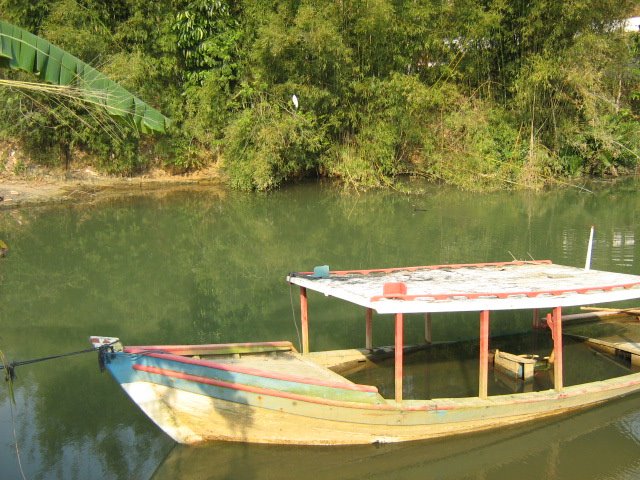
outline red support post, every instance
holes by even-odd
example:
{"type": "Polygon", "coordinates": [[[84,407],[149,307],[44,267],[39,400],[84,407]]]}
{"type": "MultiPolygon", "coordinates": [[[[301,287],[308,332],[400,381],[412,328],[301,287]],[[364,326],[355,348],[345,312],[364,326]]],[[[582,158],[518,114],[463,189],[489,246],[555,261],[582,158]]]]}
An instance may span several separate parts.
{"type": "Polygon", "coordinates": [[[562,307],[557,307],[553,309],[552,332],[554,347],[554,389],[559,392],[563,389],[563,350],[562,327],[562,307]]]}
{"type": "Polygon", "coordinates": [[[485,310],[480,313],[480,342],[479,375],[479,397],[485,399],[488,397],[488,379],[489,357],[489,311],[485,310]]]}
{"type": "Polygon", "coordinates": [[[302,343],[302,353],[304,354],[309,353],[309,345],[308,322],[308,308],[307,291],[305,287],[300,287],[300,294],[301,316],[302,343]]]}
{"type": "Polygon", "coordinates": [[[403,313],[397,313],[395,317],[395,401],[399,403],[402,402],[403,374],[403,313]]]}
{"type": "Polygon", "coordinates": [[[372,347],[372,324],[373,310],[370,308],[366,308],[366,331],[365,348],[370,350],[372,347]]]}

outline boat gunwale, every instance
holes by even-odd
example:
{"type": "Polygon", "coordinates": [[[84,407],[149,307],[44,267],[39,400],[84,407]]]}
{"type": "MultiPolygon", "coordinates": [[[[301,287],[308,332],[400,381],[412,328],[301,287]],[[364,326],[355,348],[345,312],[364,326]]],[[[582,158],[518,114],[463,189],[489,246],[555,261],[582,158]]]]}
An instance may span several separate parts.
{"type": "Polygon", "coordinates": [[[124,347],[125,353],[145,353],[149,351],[160,351],[180,355],[189,355],[186,353],[178,353],[184,351],[192,351],[194,355],[201,354],[206,351],[242,349],[246,348],[251,349],[255,349],[256,353],[262,353],[269,350],[261,350],[264,348],[271,348],[275,351],[282,349],[289,349],[292,351],[297,351],[290,341],[273,341],[269,342],[242,342],[214,344],[199,344],[191,345],[187,344],[169,345],[128,346],[124,347]]]}
{"type": "MultiPolygon", "coordinates": [[[[132,353],[125,350],[124,354],[133,355],[139,355],[191,365],[205,367],[235,373],[250,375],[258,377],[323,387],[379,394],[378,388],[372,385],[356,384],[341,376],[345,383],[316,379],[295,375],[286,374],[242,366],[222,364],[208,359],[196,359],[176,354],[148,351],[143,351],[132,353]]],[[[326,368],[314,363],[319,368],[324,369],[326,368]]],[[[134,370],[139,365],[134,364],[134,370]]]]}

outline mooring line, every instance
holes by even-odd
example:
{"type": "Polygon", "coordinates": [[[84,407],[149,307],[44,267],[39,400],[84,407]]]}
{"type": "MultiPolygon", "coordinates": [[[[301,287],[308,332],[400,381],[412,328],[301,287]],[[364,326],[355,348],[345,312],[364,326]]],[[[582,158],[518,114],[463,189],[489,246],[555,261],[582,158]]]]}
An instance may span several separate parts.
{"type": "Polygon", "coordinates": [[[9,376],[11,380],[15,379],[15,369],[16,367],[45,361],[92,352],[103,352],[113,345],[111,344],[105,344],[97,348],[93,347],[82,350],[42,357],[20,361],[13,361],[6,363],[0,363],[0,370],[7,370],[9,376]]]}
{"type": "Polygon", "coordinates": [[[304,351],[303,350],[302,346],[302,342],[299,329],[298,328],[297,321],[295,313],[295,309],[293,299],[292,289],[292,285],[290,282],[289,286],[290,300],[292,312],[293,321],[297,334],[299,344],[300,352],[304,351]]]}

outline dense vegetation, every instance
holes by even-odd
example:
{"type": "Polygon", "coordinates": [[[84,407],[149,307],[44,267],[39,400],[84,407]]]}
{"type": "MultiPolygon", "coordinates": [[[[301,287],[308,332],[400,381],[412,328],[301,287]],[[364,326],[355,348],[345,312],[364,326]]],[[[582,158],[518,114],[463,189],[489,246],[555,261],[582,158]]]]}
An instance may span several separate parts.
{"type": "MultiPolygon", "coordinates": [[[[17,139],[39,162],[70,163],[79,155],[112,173],[133,174],[159,162],[178,173],[221,161],[232,185],[244,189],[267,190],[308,175],[334,177],[359,188],[390,184],[398,175],[411,174],[478,190],[516,185],[538,187],[551,180],[582,175],[614,175],[637,168],[640,153],[640,33],[623,33],[620,20],[640,13],[635,0],[174,0],[170,2],[123,0],[0,0],[0,17],[45,38],[96,67],[173,119],[173,128],[166,136],[142,136],[134,129],[108,123],[93,110],[76,102],[0,87],[0,140],[17,139]]],[[[26,75],[1,70],[0,77],[28,79],[26,75]]]]}

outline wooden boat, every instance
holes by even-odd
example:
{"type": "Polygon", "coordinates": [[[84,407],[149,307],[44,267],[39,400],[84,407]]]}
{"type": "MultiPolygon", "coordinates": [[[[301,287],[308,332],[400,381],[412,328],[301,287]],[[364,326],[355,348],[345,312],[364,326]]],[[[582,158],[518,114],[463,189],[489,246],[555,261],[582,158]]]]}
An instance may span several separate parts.
{"type": "Polygon", "coordinates": [[[190,444],[213,440],[287,444],[360,444],[425,439],[502,427],[572,411],[640,390],[640,373],[585,384],[568,386],[563,385],[562,308],[640,298],[640,276],[562,266],[546,261],[511,262],[417,267],[370,270],[330,271],[323,265],[312,272],[290,273],[286,281],[300,288],[302,352],[297,352],[290,342],[245,343],[205,345],[144,346],[119,348],[114,338],[92,337],[93,344],[102,349],[105,366],[128,395],[157,425],[178,442],[190,444]],[[463,398],[403,399],[404,318],[406,314],[425,314],[425,337],[429,341],[432,316],[444,312],[479,312],[479,363],[478,396],[463,398]],[[553,338],[553,389],[506,395],[488,395],[490,311],[531,309],[534,326],[548,326],[553,338]],[[311,353],[309,346],[307,302],[309,289],[364,307],[365,344],[363,349],[311,353]],[[338,373],[370,360],[373,355],[390,353],[394,356],[395,398],[383,398],[375,386],[354,383],[338,373]],[[393,349],[376,349],[373,345],[373,312],[395,321],[395,341],[393,349]]]}

